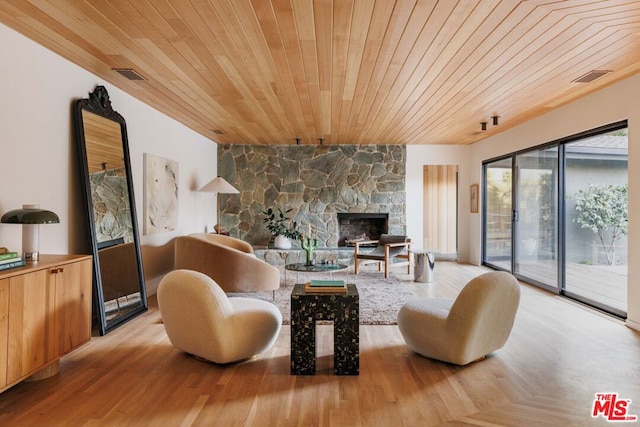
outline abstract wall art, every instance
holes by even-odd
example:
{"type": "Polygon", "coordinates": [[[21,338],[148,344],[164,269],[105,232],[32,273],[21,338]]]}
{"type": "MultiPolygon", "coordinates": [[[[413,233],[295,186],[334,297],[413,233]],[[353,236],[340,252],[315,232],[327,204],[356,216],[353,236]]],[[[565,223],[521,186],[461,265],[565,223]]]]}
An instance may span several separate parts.
{"type": "Polygon", "coordinates": [[[172,231],[176,229],[178,221],[178,162],[153,155],[148,153],[144,153],[144,204],[145,208],[144,219],[144,234],[146,235],[172,231]]]}

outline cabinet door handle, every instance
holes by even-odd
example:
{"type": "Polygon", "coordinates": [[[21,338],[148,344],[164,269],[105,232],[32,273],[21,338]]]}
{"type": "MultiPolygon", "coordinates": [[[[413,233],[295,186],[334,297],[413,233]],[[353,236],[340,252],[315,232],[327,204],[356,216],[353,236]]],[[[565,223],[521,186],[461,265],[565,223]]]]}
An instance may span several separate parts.
{"type": "Polygon", "coordinates": [[[53,274],[62,273],[64,272],[64,269],[62,268],[55,268],[51,270],[52,275],[53,274]]]}

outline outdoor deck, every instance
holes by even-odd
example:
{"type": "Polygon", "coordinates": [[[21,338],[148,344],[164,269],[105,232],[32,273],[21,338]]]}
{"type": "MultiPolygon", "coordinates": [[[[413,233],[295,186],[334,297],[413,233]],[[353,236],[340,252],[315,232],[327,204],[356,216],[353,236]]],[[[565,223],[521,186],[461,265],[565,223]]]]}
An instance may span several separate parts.
{"type": "MultiPolygon", "coordinates": [[[[567,263],[565,291],[593,300],[622,311],[627,312],[627,265],[614,266],[581,264],[577,263],[567,263]]],[[[557,286],[557,269],[554,263],[537,262],[533,263],[519,263],[518,274],[553,286],[557,286]]],[[[498,266],[507,267],[504,263],[493,263],[498,266]]]]}

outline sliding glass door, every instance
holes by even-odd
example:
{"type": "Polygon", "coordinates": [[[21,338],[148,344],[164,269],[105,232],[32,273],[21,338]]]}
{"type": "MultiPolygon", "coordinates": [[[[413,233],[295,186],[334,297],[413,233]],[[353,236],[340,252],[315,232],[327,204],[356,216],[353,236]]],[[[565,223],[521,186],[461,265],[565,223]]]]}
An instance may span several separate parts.
{"type": "Polygon", "coordinates": [[[504,270],[511,271],[512,257],[512,167],[512,159],[508,158],[486,164],[484,171],[485,181],[484,226],[484,249],[485,263],[504,270]]]}
{"type": "Polygon", "coordinates": [[[494,268],[510,271],[520,279],[588,304],[621,317],[626,317],[627,303],[627,193],[628,189],[627,156],[627,133],[626,122],[622,122],[536,148],[484,163],[483,244],[483,263],[494,268]]]}
{"type": "Polygon", "coordinates": [[[628,176],[627,172],[628,156],[626,128],[570,143],[565,146],[566,168],[566,207],[565,211],[566,235],[566,279],[563,291],[569,296],[618,314],[626,312],[627,306],[627,192],[628,176]]]}
{"type": "Polygon", "coordinates": [[[516,184],[516,199],[514,215],[514,273],[532,280],[545,286],[557,287],[558,257],[558,147],[529,151],[515,156],[516,184]]]}

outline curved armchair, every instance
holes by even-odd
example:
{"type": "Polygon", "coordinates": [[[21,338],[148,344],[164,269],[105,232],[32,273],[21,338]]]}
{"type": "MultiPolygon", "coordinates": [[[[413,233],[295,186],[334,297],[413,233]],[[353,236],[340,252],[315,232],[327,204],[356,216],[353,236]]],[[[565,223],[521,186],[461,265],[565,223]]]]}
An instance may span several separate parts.
{"type": "Polygon", "coordinates": [[[438,298],[415,299],[406,303],[398,313],[398,326],[409,348],[426,357],[460,365],[464,365],[483,358],[488,354],[503,347],[507,340],[512,329],[520,298],[520,287],[514,276],[505,272],[489,272],[473,279],[464,287],[456,299],[438,298]]]}
{"type": "Polygon", "coordinates": [[[358,270],[359,266],[371,263],[378,263],[378,268],[379,272],[382,264],[384,264],[384,277],[388,278],[390,266],[407,266],[407,274],[409,274],[411,266],[409,250],[411,243],[411,239],[406,236],[396,235],[382,234],[378,240],[373,240],[359,241],[355,242],[354,257],[354,273],[358,275],[358,270]],[[376,243],[376,247],[371,251],[365,252],[361,252],[360,245],[370,245],[376,243]],[[405,259],[405,261],[396,261],[397,258],[405,259]]]}
{"type": "Polygon", "coordinates": [[[246,242],[232,237],[216,234],[196,233],[186,236],[177,237],[175,245],[175,268],[193,270],[203,273],[210,277],[226,292],[231,293],[252,292],[278,289],[280,285],[280,273],[277,268],[255,257],[252,246],[246,242]]]}
{"type": "Polygon", "coordinates": [[[252,298],[227,297],[223,290],[210,278],[202,273],[186,270],[175,270],[164,276],[158,287],[157,294],[158,304],[166,332],[172,344],[180,350],[203,359],[217,363],[230,363],[250,358],[270,349],[277,339],[282,323],[282,316],[278,308],[270,302],[252,298]]]}

